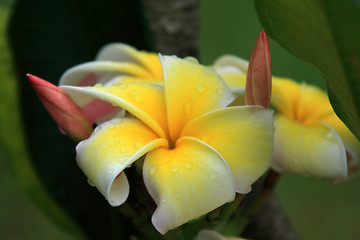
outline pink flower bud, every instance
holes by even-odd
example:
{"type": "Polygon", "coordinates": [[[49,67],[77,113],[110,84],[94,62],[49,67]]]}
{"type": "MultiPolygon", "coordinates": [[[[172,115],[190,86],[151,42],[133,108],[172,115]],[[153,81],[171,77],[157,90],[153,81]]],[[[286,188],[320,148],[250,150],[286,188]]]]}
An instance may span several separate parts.
{"type": "Polygon", "coordinates": [[[259,105],[268,108],[270,104],[271,92],[271,63],[270,54],[267,35],[263,29],[259,35],[255,44],[252,54],[250,58],[248,69],[245,92],[245,105],[259,105]]]}
{"type": "Polygon", "coordinates": [[[30,74],[26,74],[31,85],[44,106],[49,113],[52,117],[58,124],[60,129],[67,135],[72,139],[78,142],[88,138],[91,134],[93,130],[92,126],[81,110],[80,107],[75,104],[67,93],[66,93],[60,88],[42,79],[30,74]]]}

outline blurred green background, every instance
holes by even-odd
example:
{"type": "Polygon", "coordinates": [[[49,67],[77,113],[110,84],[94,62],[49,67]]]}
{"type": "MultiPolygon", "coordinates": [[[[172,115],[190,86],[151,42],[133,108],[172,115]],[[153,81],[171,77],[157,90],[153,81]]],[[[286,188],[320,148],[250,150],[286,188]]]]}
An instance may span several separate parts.
{"type": "MultiPolygon", "coordinates": [[[[359,178],[337,185],[331,185],[329,179],[319,179],[287,174],[280,178],[280,182],[276,189],[276,193],[284,209],[299,235],[304,239],[352,240],[359,239],[360,233],[360,206],[359,178]]],[[[215,0],[210,1],[202,0],[201,5],[200,44],[201,62],[205,64],[211,64],[215,59],[223,54],[233,54],[248,59],[250,55],[257,36],[262,28],[257,18],[253,2],[249,0],[229,0],[225,1],[215,0]]],[[[6,151],[0,148],[0,239],[72,239],[72,237],[60,230],[49,221],[38,208],[34,206],[20,188],[7,168],[4,160],[6,151]]],[[[272,59],[272,70],[274,75],[291,78],[312,83],[324,88],[325,83],[321,76],[310,66],[297,59],[288,53],[275,42],[270,39],[270,48],[272,59]]],[[[8,18],[12,1],[0,0],[0,55],[7,51],[4,47],[6,22],[8,18]]],[[[9,74],[10,70],[3,71],[3,67],[10,66],[6,58],[0,57],[0,75],[3,88],[10,88],[5,91],[9,94],[16,94],[13,90],[15,85],[8,80],[14,81],[13,77],[7,78],[4,72],[9,74]]],[[[0,107],[4,108],[9,102],[7,96],[0,95],[0,107]]],[[[2,115],[1,120],[7,117],[2,115]]]]}

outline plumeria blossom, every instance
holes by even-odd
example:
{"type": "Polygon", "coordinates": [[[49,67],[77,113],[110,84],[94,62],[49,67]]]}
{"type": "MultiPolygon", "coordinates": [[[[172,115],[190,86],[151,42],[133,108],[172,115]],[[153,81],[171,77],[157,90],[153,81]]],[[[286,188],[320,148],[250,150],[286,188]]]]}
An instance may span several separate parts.
{"type": "Polygon", "coordinates": [[[259,106],[245,106],[227,107],[235,97],[219,75],[211,68],[205,67],[191,60],[185,60],[172,56],[164,56],[160,58],[162,70],[162,84],[154,84],[150,81],[141,81],[137,78],[124,78],[125,82],[112,80],[91,87],[76,86],[75,82],[82,78],[75,74],[75,80],[68,79],[63,81],[61,88],[70,95],[77,104],[84,107],[84,99],[91,102],[97,99],[127,111],[131,116],[114,118],[99,125],[88,139],[79,143],[76,149],[78,164],[93,185],[106,197],[112,206],[119,206],[128,198],[129,186],[124,170],[142,156],[146,154],[143,166],[143,177],[146,188],[157,205],[151,221],[156,229],[163,234],[234,199],[236,192],[245,194],[250,191],[251,185],[269,168],[273,146],[273,111],[259,106]],[[72,85],[65,86],[66,82],[72,85]]]}
{"type": "Polygon", "coordinates": [[[277,79],[273,85],[273,96],[272,103],[278,112],[275,117],[275,126],[276,130],[275,139],[275,148],[272,166],[276,171],[287,172],[294,172],[322,177],[347,177],[347,155],[355,161],[358,162],[360,155],[360,144],[344,124],[336,115],[331,106],[326,93],[317,87],[308,85],[304,83],[300,84],[288,79],[277,79]]]}
{"type": "MultiPolygon", "coordinates": [[[[71,68],[64,73],[60,80],[59,85],[76,86],[92,86],[99,84],[106,86],[111,86],[119,83],[124,84],[128,81],[132,82],[137,81],[141,82],[146,81],[149,83],[162,85],[162,71],[159,58],[157,54],[139,51],[128,45],[121,43],[114,43],[104,46],[98,53],[94,61],[81,64],[71,68]]],[[[89,96],[77,101],[85,115],[91,123],[100,123],[110,119],[118,115],[122,109],[107,102],[89,96]]]]}
{"type": "MultiPolygon", "coordinates": [[[[96,56],[95,60],[72,67],[63,74],[58,85],[75,86],[93,86],[97,84],[101,84],[105,86],[110,86],[118,84],[124,84],[136,81],[149,83],[162,86],[163,84],[162,70],[158,54],[138,50],[124,43],[111,43],[103,47],[96,56]]],[[[89,96],[85,98],[77,101],[85,115],[86,115],[90,122],[95,123],[100,123],[110,119],[118,115],[122,109],[107,102],[99,99],[89,96]]],[[[227,58],[222,58],[215,65],[225,65],[218,73],[226,82],[230,87],[232,92],[237,93],[239,97],[230,105],[244,105],[243,96],[245,91],[246,73],[248,65],[246,61],[241,62],[238,66],[242,71],[237,70],[235,67],[226,67],[227,62],[227,58]],[[245,71],[244,79],[238,75],[245,71]]],[[[187,60],[197,62],[196,58],[188,57],[187,60]]]]}
{"type": "MultiPolygon", "coordinates": [[[[327,94],[318,88],[304,83],[300,84],[292,80],[278,77],[273,77],[273,88],[271,102],[272,106],[276,109],[276,113],[274,117],[275,127],[275,132],[274,151],[272,164],[272,168],[279,172],[288,172],[321,177],[347,177],[347,161],[351,162],[353,169],[359,165],[360,149],[360,144],[355,137],[335,114],[328,99],[327,94]]],[[[227,55],[219,58],[215,63],[214,67],[216,71],[225,73],[231,75],[233,79],[239,79],[236,81],[226,81],[233,87],[231,89],[244,87],[246,76],[247,63],[242,59],[235,56],[227,55]]],[[[235,92],[239,97],[243,101],[244,98],[241,92],[235,92]]]]}

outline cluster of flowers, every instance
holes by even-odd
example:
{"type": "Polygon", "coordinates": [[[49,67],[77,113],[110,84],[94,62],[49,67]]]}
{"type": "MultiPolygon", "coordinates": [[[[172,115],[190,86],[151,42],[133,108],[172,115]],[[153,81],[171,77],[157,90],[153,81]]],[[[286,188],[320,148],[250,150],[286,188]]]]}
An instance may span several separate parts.
{"type": "Polygon", "coordinates": [[[129,194],[129,184],[124,170],[143,156],[142,175],[147,190],[157,206],[152,218],[153,225],[162,234],[234,200],[236,193],[247,194],[251,189],[251,185],[270,168],[278,172],[289,172],[321,177],[344,178],[348,175],[348,162],[355,167],[360,156],[360,144],[335,114],[325,93],[316,87],[298,83],[289,79],[273,77],[271,91],[271,77],[269,55],[263,66],[254,59],[249,62],[234,56],[222,56],[210,67],[199,64],[197,60],[190,57],[183,59],[173,56],[165,56],[139,51],[127,45],[118,43],[105,46],[98,54],[95,61],[76,66],[65,72],[60,81],[60,89],[29,74],[30,80],[40,97],[49,105],[48,110],[58,122],[61,129],[79,142],[76,148],[78,164],[89,180],[105,197],[111,206],[119,206],[125,202],[129,194]],[[70,114],[63,118],[49,103],[51,97],[45,94],[56,91],[70,114]],[[92,131],[94,122],[98,126],[92,131]],[[270,104],[275,110],[267,109],[270,104]]]}

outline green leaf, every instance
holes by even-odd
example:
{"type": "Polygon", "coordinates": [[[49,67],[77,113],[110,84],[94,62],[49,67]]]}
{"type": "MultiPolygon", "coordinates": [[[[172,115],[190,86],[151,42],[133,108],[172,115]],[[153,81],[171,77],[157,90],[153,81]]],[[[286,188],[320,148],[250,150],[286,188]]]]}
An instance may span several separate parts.
{"type": "MultiPolygon", "coordinates": [[[[13,52],[19,89],[22,118],[25,130],[26,142],[32,161],[41,180],[50,194],[62,208],[81,228],[90,239],[129,239],[133,228],[131,224],[116,208],[112,208],[98,191],[87,183],[87,179],[76,164],[75,153],[76,143],[60,133],[56,125],[37,98],[26,78],[26,73],[31,73],[56,84],[63,72],[74,65],[93,60],[98,50],[104,45],[110,42],[125,42],[141,49],[149,49],[147,31],[142,17],[140,1],[128,0],[95,0],[91,1],[79,0],[19,0],[14,7],[9,27],[10,38],[13,52]]],[[[14,169],[17,175],[21,171],[27,171],[34,176],[34,171],[19,168],[14,169]]],[[[19,179],[25,184],[26,178],[19,179]]]]}
{"type": "Polygon", "coordinates": [[[360,140],[360,44],[360,3],[356,0],[304,0],[300,1],[294,0],[256,0],[255,2],[257,11],[261,22],[266,32],[281,45],[294,55],[306,62],[310,63],[320,72],[327,82],[329,97],[334,109],[337,114],[354,134],[360,140]]]}
{"type": "Polygon", "coordinates": [[[28,155],[28,150],[25,143],[18,105],[19,105],[17,89],[17,85],[11,62],[12,62],[11,56],[5,36],[5,26],[7,22],[10,9],[0,5],[0,78],[3,79],[0,94],[0,146],[5,155],[6,163],[18,183],[22,188],[30,197],[33,202],[42,208],[46,215],[53,219],[53,221],[65,231],[80,239],[84,237],[82,233],[75,223],[67,216],[48,194],[45,187],[37,175],[28,155]]]}

